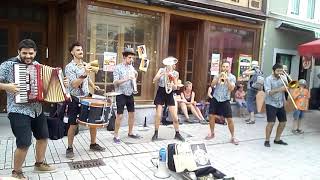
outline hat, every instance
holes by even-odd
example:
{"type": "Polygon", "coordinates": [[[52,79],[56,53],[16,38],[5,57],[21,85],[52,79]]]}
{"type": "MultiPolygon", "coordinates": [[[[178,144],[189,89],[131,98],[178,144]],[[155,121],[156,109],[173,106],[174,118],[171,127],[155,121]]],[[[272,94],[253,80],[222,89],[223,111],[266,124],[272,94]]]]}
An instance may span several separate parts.
{"type": "Polygon", "coordinates": [[[164,61],[162,61],[164,65],[173,65],[177,63],[179,61],[174,57],[170,56],[164,59],[162,60],[164,61]]]}
{"type": "Polygon", "coordinates": [[[131,54],[131,55],[135,55],[135,52],[133,48],[125,48],[123,52],[121,53],[125,56],[131,54]]]}
{"type": "Polygon", "coordinates": [[[259,66],[259,65],[258,61],[252,61],[251,64],[251,66],[256,66],[254,67],[258,66],[259,66]]]}
{"type": "Polygon", "coordinates": [[[302,79],[301,79],[298,81],[299,85],[303,85],[307,86],[307,84],[306,80],[302,79]]]}

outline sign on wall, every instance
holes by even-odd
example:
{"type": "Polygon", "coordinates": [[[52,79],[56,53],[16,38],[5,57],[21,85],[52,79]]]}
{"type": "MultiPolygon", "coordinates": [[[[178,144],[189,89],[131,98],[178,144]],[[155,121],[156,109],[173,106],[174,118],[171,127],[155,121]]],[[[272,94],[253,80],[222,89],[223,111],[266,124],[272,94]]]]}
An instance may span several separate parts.
{"type": "Polygon", "coordinates": [[[210,69],[211,75],[218,75],[219,73],[220,58],[220,54],[217,54],[213,53],[211,59],[211,64],[210,69]]]}
{"type": "Polygon", "coordinates": [[[239,56],[238,76],[238,81],[247,81],[249,80],[249,76],[243,76],[243,72],[246,71],[246,70],[251,68],[252,55],[251,57],[251,55],[241,54],[239,56]]]}
{"type": "Polygon", "coordinates": [[[104,58],[103,71],[113,72],[115,68],[116,63],[117,53],[113,52],[104,52],[104,58]]]}

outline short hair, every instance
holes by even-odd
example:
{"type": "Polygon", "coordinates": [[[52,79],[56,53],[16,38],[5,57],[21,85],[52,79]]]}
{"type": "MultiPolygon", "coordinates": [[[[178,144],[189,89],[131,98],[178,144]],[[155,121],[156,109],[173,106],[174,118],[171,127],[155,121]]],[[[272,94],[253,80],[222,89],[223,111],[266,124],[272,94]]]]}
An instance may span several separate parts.
{"type": "Polygon", "coordinates": [[[37,47],[35,43],[32,39],[25,39],[21,41],[20,41],[18,45],[18,49],[20,52],[22,48],[31,48],[35,50],[33,51],[37,51],[37,47]]]}
{"type": "Polygon", "coordinates": [[[187,80],[184,84],[185,87],[189,85],[192,85],[192,82],[188,81],[187,80]]]}
{"type": "Polygon", "coordinates": [[[221,65],[225,63],[228,63],[230,66],[230,62],[224,59],[223,58],[221,65]]]}
{"type": "Polygon", "coordinates": [[[275,71],[277,69],[283,69],[283,68],[282,64],[277,63],[273,65],[272,70],[275,71]]]}
{"type": "Polygon", "coordinates": [[[82,46],[80,42],[76,41],[77,42],[72,43],[70,47],[69,48],[69,52],[71,52],[75,46],[82,46]]]}

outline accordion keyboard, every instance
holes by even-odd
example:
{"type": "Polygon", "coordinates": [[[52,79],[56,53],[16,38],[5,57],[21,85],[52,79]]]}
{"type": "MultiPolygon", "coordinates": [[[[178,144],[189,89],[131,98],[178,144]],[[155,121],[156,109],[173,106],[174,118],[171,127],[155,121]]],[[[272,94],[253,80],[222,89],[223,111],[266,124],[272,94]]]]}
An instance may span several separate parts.
{"type": "Polygon", "coordinates": [[[19,93],[16,94],[15,98],[15,102],[18,103],[27,103],[28,101],[28,91],[30,90],[29,81],[30,81],[29,76],[27,70],[27,65],[23,64],[15,64],[14,67],[15,80],[14,80],[16,84],[17,84],[19,89],[19,93]]]}

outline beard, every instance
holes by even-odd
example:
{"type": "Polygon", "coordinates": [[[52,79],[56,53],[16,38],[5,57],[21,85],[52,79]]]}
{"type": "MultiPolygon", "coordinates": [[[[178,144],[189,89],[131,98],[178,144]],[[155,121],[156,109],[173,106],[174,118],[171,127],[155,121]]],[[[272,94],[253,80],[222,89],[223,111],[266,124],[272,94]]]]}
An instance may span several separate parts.
{"type": "Polygon", "coordinates": [[[21,62],[25,64],[29,64],[28,65],[33,63],[33,59],[35,58],[29,58],[21,57],[20,55],[21,62]]]}
{"type": "Polygon", "coordinates": [[[75,54],[75,57],[78,59],[83,59],[83,53],[78,53],[80,54],[75,54]]]}

